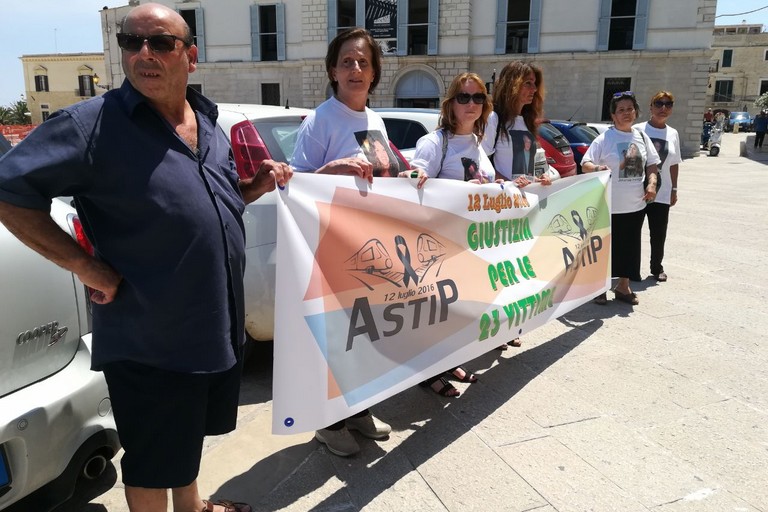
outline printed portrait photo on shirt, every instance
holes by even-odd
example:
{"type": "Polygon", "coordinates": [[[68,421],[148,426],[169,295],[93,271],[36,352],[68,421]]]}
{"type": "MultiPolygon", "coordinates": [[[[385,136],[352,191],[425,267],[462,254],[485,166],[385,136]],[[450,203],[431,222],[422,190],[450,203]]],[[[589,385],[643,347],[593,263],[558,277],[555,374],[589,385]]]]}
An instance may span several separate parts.
{"type": "Polygon", "coordinates": [[[382,132],[375,130],[355,132],[355,137],[364,153],[366,158],[374,166],[373,173],[375,177],[396,177],[399,171],[399,164],[387,141],[382,132]]]}
{"type": "Polygon", "coordinates": [[[461,161],[464,169],[464,181],[477,180],[481,183],[487,183],[491,181],[490,177],[483,173],[476,161],[470,158],[465,157],[461,157],[461,161]]]}
{"type": "Polygon", "coordinates": [[[643,157],[636,143],[620,143],[616,145],[620,155],[620,170],[619,179],[629,179],[642,177],[644,173],[644,168],[643,157]]]}
{"type": "Polygon", "coordinates": [[[530,131],[516,130],[510,130],[509,133],[514,155],[512,166],[512,174],[519,175],[534,176],[534,162],[537,145],[530,131]]]}
{"type": "Polygon", "coordinates": [[[663,165],[669,153],[668,145],[668,141],[664,139],[650,137],[650,138],[659,156],[661,161],[658,165],[660,169],[663,165]]]}

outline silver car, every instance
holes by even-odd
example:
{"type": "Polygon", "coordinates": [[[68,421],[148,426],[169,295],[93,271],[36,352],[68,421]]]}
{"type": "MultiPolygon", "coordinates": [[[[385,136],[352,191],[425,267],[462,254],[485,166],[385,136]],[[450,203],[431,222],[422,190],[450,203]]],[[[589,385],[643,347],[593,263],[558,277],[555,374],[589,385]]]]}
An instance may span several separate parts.
{"type": "MultiPolygon", "coordinates": [[[[72,496],[77,477],[96,478],[104,471],[109,461],[120,448],[106,384],[102,374],[91,370],[91,330],[88,298],[84,287],[73,274],[53,264],[25,246],[0,225],[0,385],[0,511],[15,503],[15,510],[47,511],[72,496]]],[[[51,216],[61,227],[75,236],[77,225],[74,210],[61,200],[53,200],[51,216]]]]}

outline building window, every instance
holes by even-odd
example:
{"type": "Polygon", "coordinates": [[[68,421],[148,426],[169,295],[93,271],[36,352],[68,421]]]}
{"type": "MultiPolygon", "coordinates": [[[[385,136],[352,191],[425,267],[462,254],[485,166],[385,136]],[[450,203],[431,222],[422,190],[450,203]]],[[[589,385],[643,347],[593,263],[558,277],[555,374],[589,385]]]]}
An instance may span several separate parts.
{"type": "Polygon", "coordinates": [[[725,49],[724,51],[723,49],[722,66],[723,68],[732,67],[733,51],[732,49],[725,49]]]}
{"type": "Polygon", "coordinates": [[[336,34],[343,31],[357,26],[356,9],[356,0],[337,0],[337,19],[336,34]]]}
{"type": "Polygon", "coordinates": [[[768,50],[766,50],[764,56],[764,60],[768,61],[768,50]]]}
{"type": "Polygon", "coordinates": [[[49,117],[50,116],[50,112],[48,111],[42,111],[41,113],[42,117],[42,121],[46,121],[49,117]]]}
{"type": "Polygon", "coordinates": [[[47,75],[35,75],[35,90],[38,92],[49,92],[49,86],[48,79],[47,75]]]}
{"type": "Polygon", "coordinates": [[[611,121],[610,104],[612,98],[615,93],[631,90],[631,77],[610,77],[604,79],[603,105],[601,121],[611,121]]]}
{"type": "Polygon", "coordinates": [[[198,47],[198,62],[206,62],[205,41],[204,25],[203,8],[197,8],[193,9],[183,9],[178,12],[183,18],[190,28],[190,31],[192,35],[193,43],[198,47]]]}
{"type": "Polygon", "coordinates": [[[441,93],[435,78],[428,74],[422,71],[411,71],[399,79],[395,89],[396,99],[396,107],[415,108],[439,108],[441,93]]]}
{"type": "Polygon", "coordinates": [[[261,83],[261,100],[262,104],[267,105],[280,105],[280,87],[278,83],[261,83]]]}
{"type": "Polygon", "coordinates": [[[758,96],[761,96],[767,92],[768,92],[768,80],[762,79],[764,80],[760,80],[760,85],[759,92],[758,96]]]}
{"type": "Polygon", "coordinates": [[[650,0],[600,0],[600,15],[598,31],[598,42],[597,46],[599,51],[614,50],[640,50],[645,48],[646,42],[648,12],[650,0]]]}
{"type": "Polygon", "coordinates": [[[716,80],[715,85],[714,102],[731,102],[734,100],[733,93],[733,80],[716,80]]]}
{"type": "Polygon", "coordinates": [[[89,74],[87,75],[79,75],[78,79],[79,91],[79,96],[84,97],[91,97],[95,96],[95,89],[93,76],[89,74]]]}
{"type": "Polygon", "coordinates": [[[272,4],[270,5],[251,5],[251,31],[252,61],[285,61],[285,31],[284,4],[272,4]]]}
{"type": "Polygon", "coordinates": [[[505,53],[527,53],[528,49],[528,41],[530,17],[530,3],[526,2],[517,2],[513,0],[508,0],[507,20],[506,41],[505,53]]]}
{"type": "Polygon", "coordinates": [[[497,18],[495,54],[539,53],[539,30],[542,4],[541,0],[497,0],[497,18]]]}
{"type": "Polygon", "coordinates": [[[636,10],[636,0],[612,0],[608,50],[625,50],[633,48],[634,30],[634,26],[636,10]]]}
{"type": "Polygon", "coordinates": [[[398,0],[396,17],[397,21],[397,55],[437,55],[438,45],[438,34],[439,0],[398,0]]]}

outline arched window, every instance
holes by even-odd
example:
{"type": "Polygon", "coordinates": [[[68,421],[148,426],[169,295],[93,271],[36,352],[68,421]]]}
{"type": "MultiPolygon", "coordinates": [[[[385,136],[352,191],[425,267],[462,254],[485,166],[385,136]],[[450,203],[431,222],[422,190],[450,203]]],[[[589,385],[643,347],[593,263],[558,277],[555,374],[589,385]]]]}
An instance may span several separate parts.
{"type": "Polygon", "coordinates": [[[398,80],[396,88],[396,107],[439,108],[440,100],[440,90],[434,78],[424,71],[417,70],[406,73],[402,78],[398,80]]]}
{"type": "Polygon", "coordinates": [[[40,92],[49,92],[48,73],[47,69],[43,66],[37,66],[34,71],[35,91],[40,92]]]}

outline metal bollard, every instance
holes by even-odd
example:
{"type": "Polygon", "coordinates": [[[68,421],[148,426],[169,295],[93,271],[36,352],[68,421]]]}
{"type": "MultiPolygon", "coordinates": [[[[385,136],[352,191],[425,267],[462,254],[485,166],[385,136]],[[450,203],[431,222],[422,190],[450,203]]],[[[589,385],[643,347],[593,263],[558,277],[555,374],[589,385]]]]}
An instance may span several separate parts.
{"type": "Polygon", "coordinates": [[[733,133],[735,134],[739,132],[739,127],[740,123],[736,122],[738,123],[734,123],[733,128],[733,133]]]}

